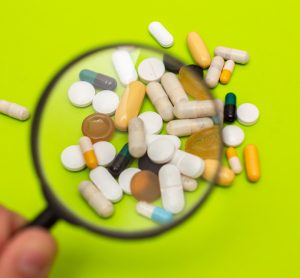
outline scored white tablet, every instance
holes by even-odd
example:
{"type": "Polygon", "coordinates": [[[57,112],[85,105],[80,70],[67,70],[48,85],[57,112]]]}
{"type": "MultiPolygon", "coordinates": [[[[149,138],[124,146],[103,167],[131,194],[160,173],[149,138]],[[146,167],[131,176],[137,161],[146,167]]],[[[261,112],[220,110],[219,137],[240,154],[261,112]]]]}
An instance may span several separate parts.
{"type": "Polygon", "coordinates": [[[162,129],[163,125],[163,121],[161,117],[158,113],[150,111],[148,111],[139,115],[138,117],[143,120],[145,128],[146,134],[159,134],[162,129]]]}
{"type": "Polygon", "coordinates": [[[173,157],[176,149],[174,144],[170,143],[170,140],[166,138],[159,138],[152,142],[148,147],[147,153],[149,158],[154,162],[160,164],[166,163],[170,161],[173,157]]]}

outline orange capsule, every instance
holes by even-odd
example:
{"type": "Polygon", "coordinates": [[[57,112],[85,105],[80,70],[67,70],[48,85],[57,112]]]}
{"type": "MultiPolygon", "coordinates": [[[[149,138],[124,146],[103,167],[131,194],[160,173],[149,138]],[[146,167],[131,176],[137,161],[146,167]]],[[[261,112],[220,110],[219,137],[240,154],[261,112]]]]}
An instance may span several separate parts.
{"type": "Polygon", "coordinates": [[[84,136],[80,138],[79,142],[80,148],[83,154],[86,164],[88,168],[93,169],[97,167],[98,166],[98,162],[94,151],[92,143],[89,137],[85,136],[84,136]]]}
{"type": "Polygon", "coordinates": [[[258,151],[256,146],[252,144],[250,144],[246,146],[244,150],[244,157],[246,169],[247,176],[249,181],[253,182],[257,182],[260,178],[261,174],[260,173],[260,167],[259,156],[258,151]]]}

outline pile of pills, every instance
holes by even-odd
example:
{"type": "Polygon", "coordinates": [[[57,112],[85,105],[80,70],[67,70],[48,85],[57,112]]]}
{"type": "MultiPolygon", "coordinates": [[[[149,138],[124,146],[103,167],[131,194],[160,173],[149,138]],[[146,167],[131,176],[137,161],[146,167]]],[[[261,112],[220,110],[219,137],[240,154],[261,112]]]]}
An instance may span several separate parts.
{"type": "MultiPolygon", "coordinates": [[[[97,214],[104,218],[112,216],[114,212],[113,203],[121,201],[124,193],[130,195],[137,200],[136,212],[160,224],[168,223],[173,220],[173,215],[182,212],[186,206],[185,191],[193,191],[197,189],[199,177],[208,181],[213,181],[218,170],[216,183],[222,186],[228,186],[232,184],[236,175],[242,172],[243,168],[235,150],[244,141],[245,135],[241,128],[232,124],[236,119],[243,125],[254,125],[260,115],[256,106],[250,103],[242,104],[236,110],[236,96],[232,93],[226,94],[225,105],[219,100],[211,100],[206,87],[214,88],[219,82],[225,84],[229,82],[236,63],[246,64],[250,56],[244,51],[220,47],[215,48],[215,57],[211,59],[209,52],[202,38],[195,32],[190,32],[187,37],[188,47],[196,65],[185,65],[168,55],[164,55],[162,60],[155,57],[146,57],[136,67],[128,51],[122,48],[115,50],[110,57],[118,79],[87,69],[82,69],[79,75],[79,80],[69,87],[68,96],[70,103],[77,107],[86,107],[92,105],[95,112],[84,119],[81,127],[82,137],[78,139],[78,145],[73,145],[64,149],[61,155],[61,163],[68,171],[79,171],[88,166],[90,181],[82,181],[79,186],[79,192],[97,214]],[[110,141],[116,131],[128,133],[128,141],[118,153],[110,141]],[[222,141],[227,146],[226,153],[230,167],[221,166],[219,161],[220,145],[222,141]],[[145,98],[149,99],[156,111],[140,112],[145,98]],[[114,91],[119,83],[124,89],[121,99],[114,91]],[[188,137],[183,151],[180,137],[188,137]],[[162,207],[157,207],[152,203],[161,198],[162,207]],[[136,158],[138,162],[138,168],[129,167],[136,158]],[[220,135],[219,129],[223,121],[227,124],[220,135]],[[162,134],[164,121],[167,134],[162,134]],[[203,69],[208,70],[203,80],[203,69]]],[[[257,148],[253,145],[247,145],[244,151],[246,171],[249,180],[254,182],[260,178],[259,158],[257,148]]],[[[149,31],[161,46],[166,48],[173,46],[174,38],[160,22],[152,22],[149,26],[149,31]]]]}

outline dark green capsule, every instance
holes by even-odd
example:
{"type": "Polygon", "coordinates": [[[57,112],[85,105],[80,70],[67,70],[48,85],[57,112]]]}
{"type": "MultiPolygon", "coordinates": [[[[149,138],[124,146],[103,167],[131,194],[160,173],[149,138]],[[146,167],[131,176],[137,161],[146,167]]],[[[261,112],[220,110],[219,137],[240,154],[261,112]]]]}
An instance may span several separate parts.
{"type": "Polygon", "coordinates": [[[230,92],[231,93],[227,93],[225,98],[224,115],[224,122],[231,123],[235,121],[236,119],[236,96],[234,93],[230,92]]]}
{"type": "Polygon", "coordinates": [[[117,81],[113,78],[100,73],[99,73],[86,69],[80,71],[79,77],[81,81],[85,81],[90,83],[96,87],[97,88],[105,90],[114,90],[117,86],[117,81]]]}
{"type": "Polygon", "coordinates": [[[163,62],[167,71],[173,72],[173,73],[177,74],[182,66],[185,65],[182,62],[175,58],[170,55],[166,54],[164,54],[163,58],[163,62]]]}
{"type": "Polygon", "coordinates": [[[111,174],[115,177],[118,177],[123,170],[126,169],[133,159],[134,158],[130,155],[128,147],[128,143],[126,143],[118,154],[113,161],[111,165],[108,169],[111,174]]]}

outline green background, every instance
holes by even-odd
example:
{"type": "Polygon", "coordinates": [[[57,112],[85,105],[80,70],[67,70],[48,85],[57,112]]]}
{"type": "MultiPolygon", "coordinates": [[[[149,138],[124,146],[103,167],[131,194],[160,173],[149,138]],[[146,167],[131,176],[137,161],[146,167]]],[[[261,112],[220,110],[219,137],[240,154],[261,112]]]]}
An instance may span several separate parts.
{"type": "MultiPolygon", "coordinates": [[[[154,20],[162,21],[173,34],[176,42],[170,53],[178,54],[187,61],[191,61],[185,43],[187,31],[199,31],[212,53],[215,46],[222,45],[248,50],[251,56],[250,64],[243,66],[237,66],[230,84],[226,86],[219,85],[214,91],[215,96],[222,98],[228,90],[236,92],[239,102],[253,102],[260,108],[261,116],[258,125],[243,128],[246,134],[246,143],[255,143],[260,151],[263,177],[258,184],[249,184],[242,173],[232,187],[227,189],[217,187],[203,208],[191,219],[177,229],[157,238],[140,241],[121,241],[98,236],[61,222],[52,230],[60,246],[56,263],[50,276],[55,277],[175,277],[299,277],[299,201],[298,166],[299,142],[297,129],[300,97],[298,92],[299,76],[299,8],[296,1],[286,1],[278,3],[271,1],[253,1],[245,3],[240,1],[152,1],[148,2],[134,1],[77,1],[48,1],[13,1],[0,4],[1,48],[1,80],[0,97],[23,104],[33,110],[41,92],[49,80],[58,69],[79,53],[99,45],[122,41],[134,41],[156,46],[156,42],[147,34],[148,23],[154,20]]],[[[1,138],[0,162],[1,170],[0,202],[30,218],[45,206],[31,161],[29,142],[30,121],[23,123],[0,116],[1,138]]]]}

